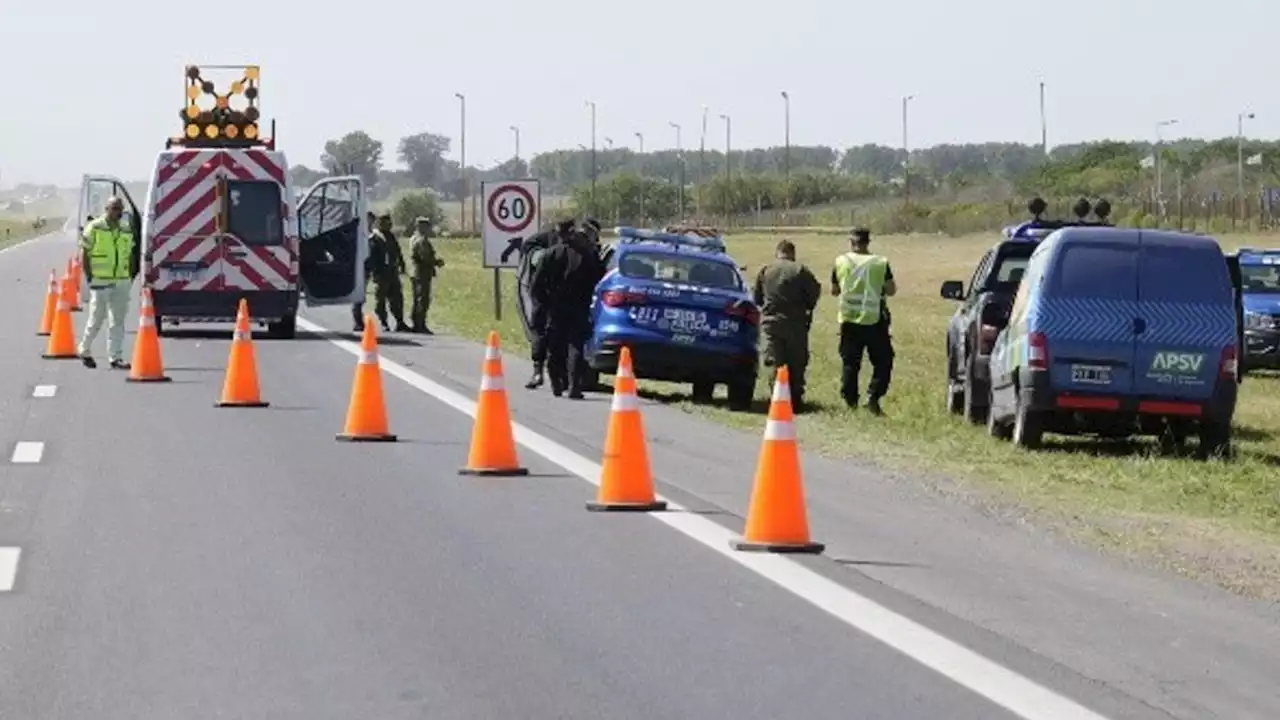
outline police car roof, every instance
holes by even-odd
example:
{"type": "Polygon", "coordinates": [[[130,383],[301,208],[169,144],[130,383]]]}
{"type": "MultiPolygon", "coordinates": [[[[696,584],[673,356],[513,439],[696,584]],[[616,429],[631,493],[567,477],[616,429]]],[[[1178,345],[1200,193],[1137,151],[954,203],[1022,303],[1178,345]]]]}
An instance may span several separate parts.
{"type": "Polygon", "coordinates": [[[644,229],[623,226],[615,229],[619,239],[619,249],[640,247],[675,254],[699,254],[705,256],[727,256],[727,249],[723,240],[719,235],[709,236],[644,229]]]}
{"type": "Polygon", "coordinates": [[[1242,264],[1262,264],[1271,265],[1280,264],[1280,248],[1266,248],[1260,249],[1248,247],[1238,248],[1232,255],[1236,256],[1242,264]]]}

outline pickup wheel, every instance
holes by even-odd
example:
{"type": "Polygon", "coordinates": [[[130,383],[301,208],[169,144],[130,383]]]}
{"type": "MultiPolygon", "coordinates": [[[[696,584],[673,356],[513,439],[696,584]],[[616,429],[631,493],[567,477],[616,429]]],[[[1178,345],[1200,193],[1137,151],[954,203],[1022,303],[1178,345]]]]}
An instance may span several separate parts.
{"type": "Polygon", "coordinates": [[[954,362],[952,354],[948,349],[948,367],[945,390],[946,406],[948,414],[958,415],[962,412],[964,400],[963,393],[963,387],[955,381],[954,362]]]}
{"type": "Polygon", "coordinates": [[[979,382],[975,379],[972,363],[967,369],[963,385],[963,415],[971,424],[980,425],[986,420],[989,410],[988,399],[989,391],[985,384],[979,382]]]}

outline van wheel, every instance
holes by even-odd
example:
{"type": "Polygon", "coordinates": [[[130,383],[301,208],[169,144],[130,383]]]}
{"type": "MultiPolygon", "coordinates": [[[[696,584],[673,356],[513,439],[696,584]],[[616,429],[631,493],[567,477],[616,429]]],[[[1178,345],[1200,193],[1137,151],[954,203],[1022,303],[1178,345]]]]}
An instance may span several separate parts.
{"type": "Polygon", "coordinates": [[[159,337],[165,337],[165,332],[162,315],[155,315],[154,318],[155,328],[159,337]]]}
{"type": "Polygon", "coordinates": [[[990,394],[986,388],[978,386],[974,379],[972,364],[971,363],[965,377],[963,388],[963,415],[971,424],[980,425],[986,420],[990,406],[981,404],[990,394]]]}
{"type": "Polygon", "coordinates": [[[749,375],[730,382],[727,387],[728,395],[728,405],[730,410],[736,412],[744,412],[750,409],[754,396],[756,381],[756,375],[749,375]]]}
{"type": "Polygon", "coordinates": [[[296,338],[296,315],[290,315],[277,322],[269,323],[267,330],[269,335],[274,338],[287,340],[296,338]]]}
{"type": "Polygon", "coordinates": [[[1231,441],[1231,428],[1229,423],[1206,421],[1201,424],[1199,431],[1199,457],[1205,460],[1217,458],[1227,460],[1233,457],[1233,449],[1231,441]]]}
{"type": "Polygon", "coordinates": [[[1033,449],[1039,447],[1043,439],[1044,429],[1043,416],[1027,407],[1021,392],[1019,390],[1016,395],[1016,406],[1011,438],[1015,446],[1026,449],[1033,449]]]}

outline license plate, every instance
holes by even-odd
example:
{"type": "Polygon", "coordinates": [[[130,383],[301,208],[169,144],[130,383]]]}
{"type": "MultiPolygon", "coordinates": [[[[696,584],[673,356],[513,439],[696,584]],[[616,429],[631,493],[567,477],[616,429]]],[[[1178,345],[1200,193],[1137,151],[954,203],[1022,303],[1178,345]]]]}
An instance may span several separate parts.
{"type": "Polygon", "coordinates": [[[194,280],[197,276],[199,271],[194,269],[167,269],[167,275],[171,281],[188,282],[194,280]]]}
{"type": "Polygon", "coordinates": [[[1106,366],[1078,365],[1072,365],[1072,383],[1104,385],[1109,385],[1111,382],[1111,368],[1106,366]]]}

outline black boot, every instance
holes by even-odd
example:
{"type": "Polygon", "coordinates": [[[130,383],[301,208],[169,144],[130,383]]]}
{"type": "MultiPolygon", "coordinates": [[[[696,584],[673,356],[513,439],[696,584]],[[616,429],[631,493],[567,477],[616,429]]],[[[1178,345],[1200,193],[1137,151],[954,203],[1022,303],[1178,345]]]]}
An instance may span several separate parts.
{"type": "Polygon", "coordinates": [[[884,414],[880,404],[880,399],[877,397],[869,397],[867,404],[867,409],[872,415],[879,416],[883,416],[884,414]]]}
{"type": "Polygon", "coordinates": [[[525,389],[536,389],[542,386],[544,382],[543,364],[540,362],[535,362],[533,372],[529,380],[525,385],[525,389]]]}

